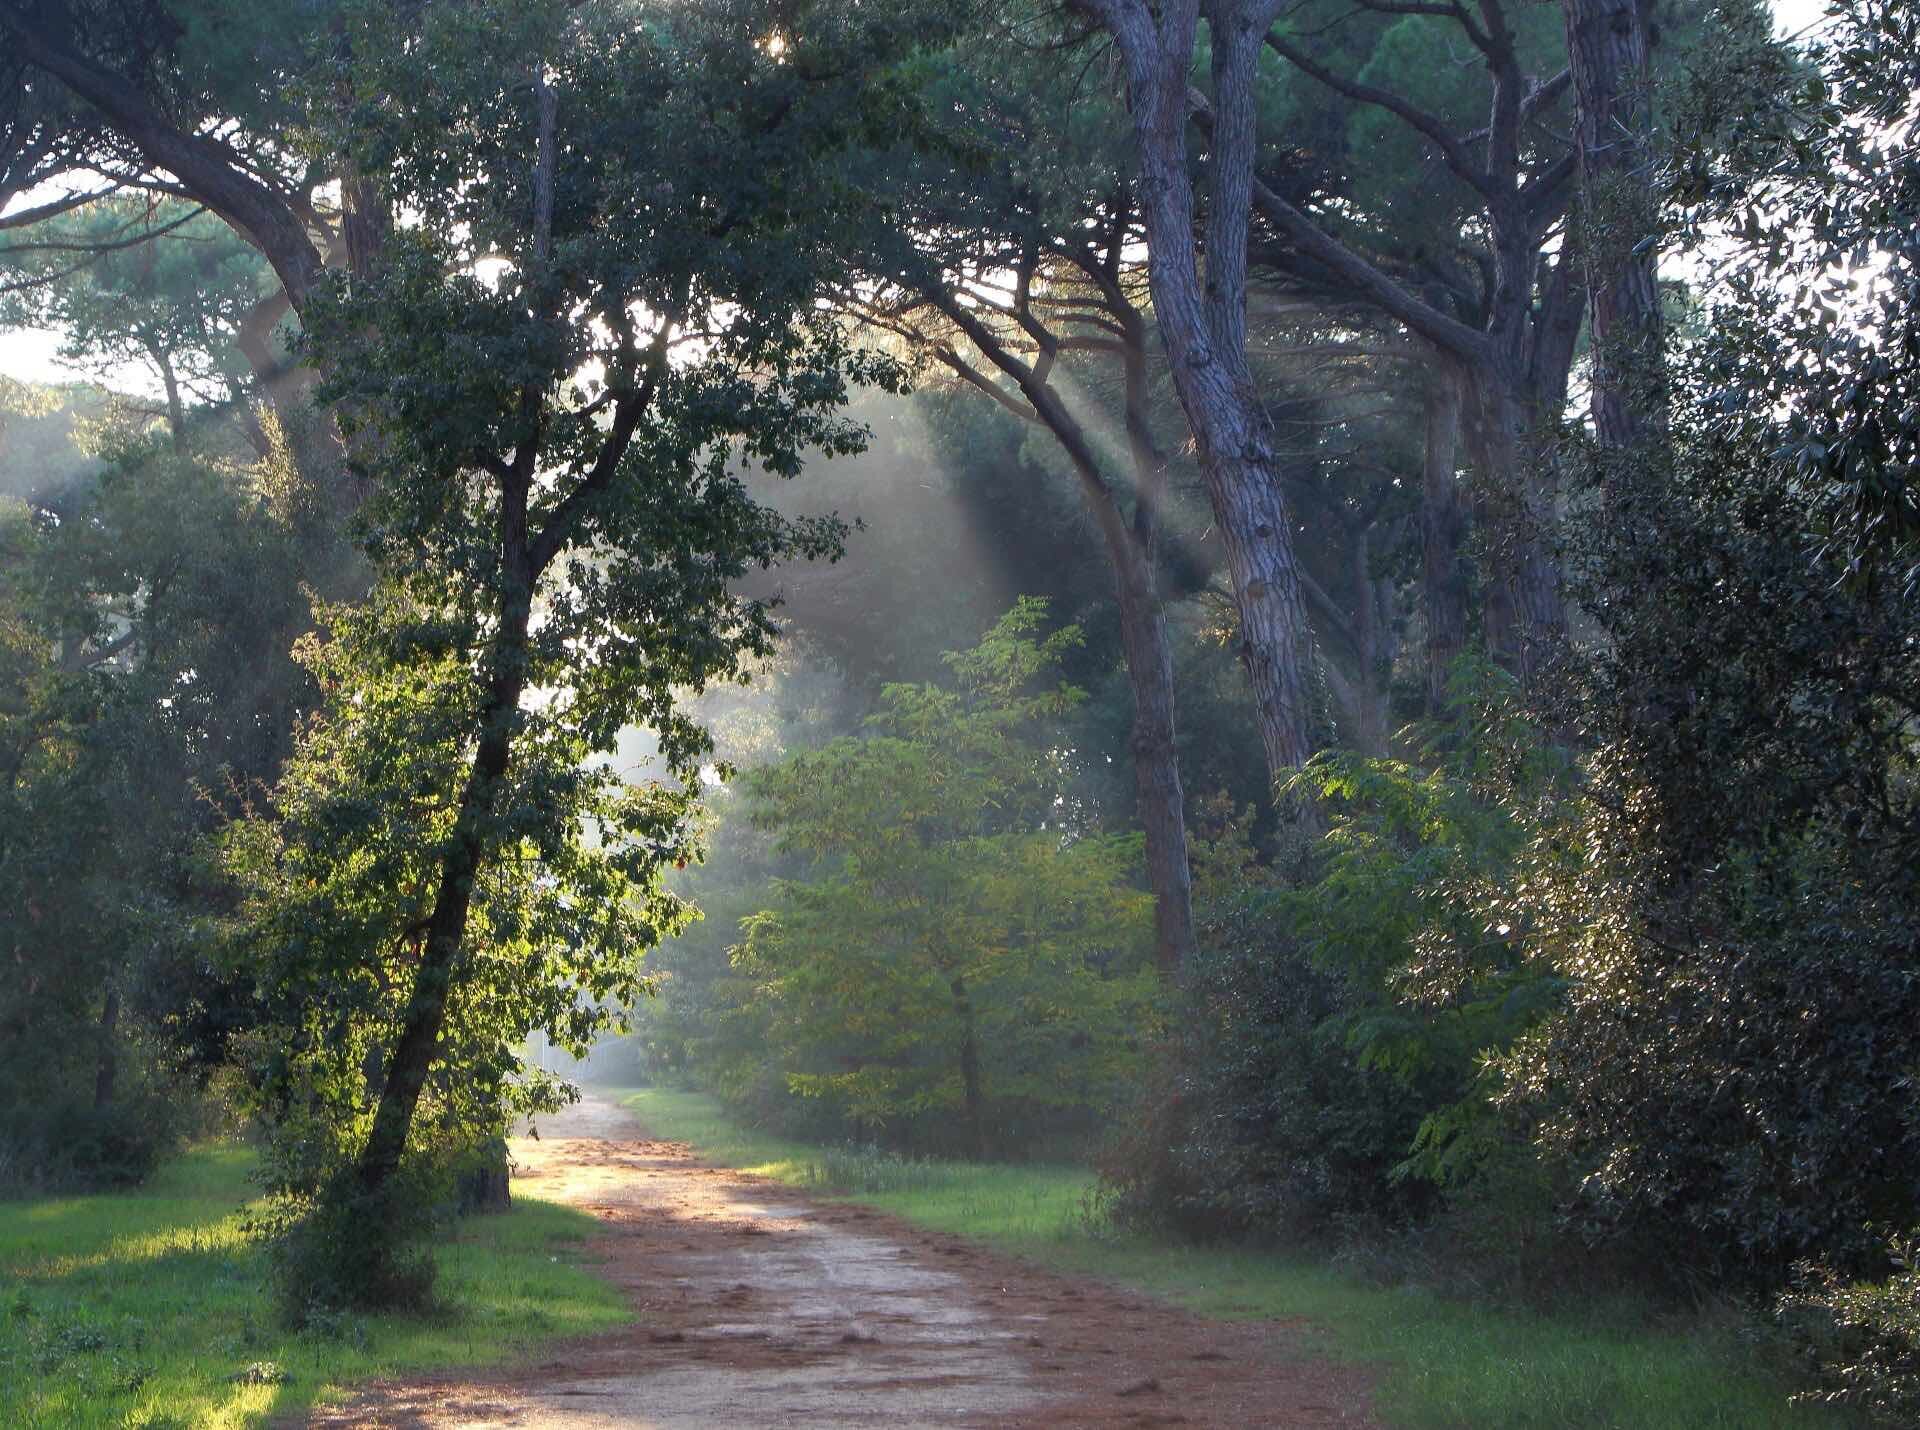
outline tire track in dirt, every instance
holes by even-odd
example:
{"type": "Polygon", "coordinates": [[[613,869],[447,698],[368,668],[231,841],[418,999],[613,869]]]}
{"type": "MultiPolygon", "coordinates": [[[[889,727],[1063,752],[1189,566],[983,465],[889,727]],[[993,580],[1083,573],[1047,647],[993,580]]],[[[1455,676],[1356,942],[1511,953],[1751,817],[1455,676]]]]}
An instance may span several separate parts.
{"type": "Polygon", "coordinates": [[[1367,1373],[1319,1358],[1299,1325],[1209,1321],[1098,1281],[1055,1274],[859,1207],[813,1202],[769,1180],[698,1163],[685,1144],[652,1140],[626,1112],[592,1097],[513,1144],[517,1180],[526,1193],[582,1207],[606,1225],[586,1249],[589,1263],[628,1295],[637,1323],[618,1332],[549,1347],[536,1362],[369,1384],[351,1403],[314,1412],[310,1426],[487,1427],[593,1430],[614,1426],[693,1430],[787,1426],[1025,1426],[1372,1427],[1367,1373]]]}

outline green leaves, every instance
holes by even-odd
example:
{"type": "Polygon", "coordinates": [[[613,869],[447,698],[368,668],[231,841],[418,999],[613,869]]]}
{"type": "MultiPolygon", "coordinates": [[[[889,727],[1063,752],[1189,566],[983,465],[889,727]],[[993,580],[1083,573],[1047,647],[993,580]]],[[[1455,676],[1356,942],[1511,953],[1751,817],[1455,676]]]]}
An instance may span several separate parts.
{"type": "Polygon", "coordinates": [[[772,1049],[793,1090],[828,1100],[846,1116],[882,1124],[956,1113],[982,1129],[1029,1108],[1079,1109],[1097,1105],[1132,1062],[1132,1050],[1151,1026],[1157,982],[1143,955],[1151,904],[1131,883],[1140,853],[1137,836],[1099,836],[1056,824],[1067,770],[1049,738],[1054,722],[1080,698],[1070,687],[1046,684],[1061,651],[1080,640],[1071,626],[1042,637],[1044,603],[1023,599],[974,650],[948,657],[960,687],[889,686],[870,734],[797,754],[747,777],[756,820],[811,863],[805,876],[781,882],[775,906],[747,920],[736,961],[772,1007],[772,1049]]]}
{"type": "Polygon", "coordinates": [[[793,477],[807,454],[858,451],[865,432],[839,415],[851,383],[896,384],[894,365],[854,351],[812,303],[831,271],[829,239],[849,218],[830,161],[867,120],[862,81],[902,38],[854,5],[836,26],[802,27],[791,63],[771,57],[759,7],[502,4],[346,7],[331,85],[353,103],[315,106],[400,223],[376,262],[313,292],[302,338],[368,488],[357,531],[377,578],[365,607],[327,612],[328,633],[303,652],[326,694],[273,796],[225,840],[226,867],[247,889],[234,934],[280,1034],[260,1046],[258,1091],[285,1130],[271,1176],[292,1197],[339,1196],[341,1167],[370,1195],[440,1133],[483,1138],[558,1095],[550,1080],[519,1070],[517,1048],[532,1030],[579,1051],[647,990],[640,959],[691,917],[661,874],[697,857],[693,796],[712,741],[682,702],[772,651],[771,603],[736,593],[743,574],[784,560],[838,554],[838,522],[785,518],[752,498],[744,478],[753,469],[793,477]],[[655,734],[668,781],[629,788],[601,759],[636,724],[655,734]]]}

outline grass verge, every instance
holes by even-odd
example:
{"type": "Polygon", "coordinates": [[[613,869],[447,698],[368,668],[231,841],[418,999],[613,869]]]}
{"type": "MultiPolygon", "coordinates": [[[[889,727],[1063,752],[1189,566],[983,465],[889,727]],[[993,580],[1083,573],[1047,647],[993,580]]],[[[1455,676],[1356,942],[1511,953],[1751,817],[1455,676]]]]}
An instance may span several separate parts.
{"type": "Polygon", "coordinates": [[[591,1217],[554,1204],[520,1199],[509,1214],[464,1220],[437,1252],[447,1312],[436,1318],[344,1317],[297,1335],[279,1327],[264,1289],[260,1252],[242,1230],[252,1156],[240,1147],[215,1146],[197,1149],[162,1169],[147,1187],[132,1193],[0,1204],[0,1425],[11,1427],[241,1427],[299,1414],[355,1381],[410,1370],[497,1361],[523,1354],[545,1339],[593,1332],[625,1322],[628,1312],[616,1289],[577,1266],[570,1248],[595,1228],[591,1217]]]}
{"type": "Polygon", "coordinates": [[[1206,1315],[1228,1318],[1303,1318],[1321,1328],[1327,1354],[1380,1367],[1382,1377],[1375,1409],[1389,1424],[1420,1430],[1470,1426],[1477,1430],[1762,1430],[1811,1430],[1853,1423],[1823,1408],[1790,1406],[1786,1389],[1732,1322],[1662,1316],[1631,1301],[1600,1302],[1543,1316],[1448,1297],[1428,1288],[1373,1284],[1305,1259],[1232,1248],[1179,1246],[1104,1231],[1088,1215],[1094,1178],[1069,1167],[984,1165],[912,1159],[868,1151],[807,1146],[768,1136],[730,1122],[714,1098],[648,1088],[618,1097],[656,1135],[690,1142],[709,1159],[829,1195],[845,1196],[928,1227],[966,1236],[1055,1268],[1095,1275],[1155,1294],[1206,1315]]]}

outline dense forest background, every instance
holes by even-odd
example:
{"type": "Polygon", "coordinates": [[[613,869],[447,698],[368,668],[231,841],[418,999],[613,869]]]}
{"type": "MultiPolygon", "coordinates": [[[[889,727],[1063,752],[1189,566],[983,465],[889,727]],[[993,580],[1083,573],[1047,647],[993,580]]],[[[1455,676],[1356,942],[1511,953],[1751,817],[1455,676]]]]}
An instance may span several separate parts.
{"type": "Polygon", "coordinates": [[[1792,38],[1747,0],[1300,4],[632,3],[0,3],[0,324],[56,337],[64,380],[0,380],[0,1195],[137,1183],[190,1136],[241,1119],[264,1141],[271,1238],[290,1315],[425,1297],[421,1241],[451,1202],[498,1196],[501,1136],[571,1095],[528,1038],[624,1077],[707,1089],[762,1126],[926,1154],[1096,1162],[1108,1217],[1171,1234],[1357,1246],[1508,1295],[1614,1280],[1674,1298],[1729,1294],[1788,1338],[1813,1390],[1899,1419],[1920,1404],[1920,787],[1920,219],[1920,16],[1899,0],[1847,0],[1792,38]]]}

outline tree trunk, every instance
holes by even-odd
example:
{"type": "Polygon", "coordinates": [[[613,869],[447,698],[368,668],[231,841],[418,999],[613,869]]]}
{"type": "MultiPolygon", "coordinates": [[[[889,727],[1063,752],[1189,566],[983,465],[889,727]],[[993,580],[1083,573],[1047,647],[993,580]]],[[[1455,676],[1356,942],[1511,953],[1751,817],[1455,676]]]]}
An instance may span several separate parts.
{"type": "Polygon", "coordinates": [[[1422,551],[1422,590],[1426,621],[1426,692],[1428,713],[1435,716],[1445,708],[1450,670],[1466,649],[1469,601],[1466,541],[1467,513],[1457,478],[1461,396],[1458,376],[1449,366],[1435,365],[1425,393],[1425,441],[1421,519],[1422,551]]]}
{"type": "Polygon", "coordinates": [[[511,1210],[510,1165],[505,1138],[493,1136],[473,1149],[458,1175],[457,1190],[459,1209],[462,1214],[492,1214],[511,1210]]]}
{"type": "Polygon", "coordinates": [[[1479,475],[1478,526],[1488,540],[1484,624],[1489,653],[1524,682],[1538,673],[1564,644],[1567,627],[1558,563],[1551,551],[1553,492],[1540,466],[1545,460],[1538,443],[1539,414],[1502,373],[1474,372],[1468,380],[1477,407],[1470,428],[1479,475]]]}
{"type": "Polygon", "coordinates": [[[1195,948],[1191,877],[1184,817],[1184,791],[1177,757],[1172,654],[1163,610],[1156,596],[1149,559],[1130,542],[1110,551],[1116,575],[1121,632],[1134,708],[1131,743],[1138,809],[1144,835],[1148,882],[1155,897],[1155,962],[1163,975],[1174,976],[1192,958],[1195,948]]]}
{"type": "Polygon", "coordinates": [[[1093,7],[1111,30],[1126,63],[1129,103],[1138,149],[1140,206],[1148,237],[1150,290],[1179,400],[1193,433],[1214,516],[1222,534],[1239,622],[1241,658],[1254,696],[1269,773],[1277,783],[1312,754],[1305,672],[1310,644],[1290,520],[1282,493],[1272,429],[1247,365],[1245,350],[1247,250],[1256,144],[1255,81],[1270,6],[1222,3],[1209,12],[1215,94],[1202,289],[1195,241],[1194,194],[1187,161],[1188,75],[1197,33],[1198,7],[1194,0],[1162,6],[1156,17],[1145,5],[1094,0],[1093,7]]]}
{"type": "MultiPolygon", "coordinates": [[[[386,1076],[369,1136],[354,1171],[361,1191],[371,1197],[379,1193],[400,1165],[416,1108],[436,1052],[454,974],[462,949],[492,808],[510,763],[512,735],[525,682],[527,637],[531,606],[531,580],[522,580],[504,604],[488,698],[483,710],[480,735],[461,800],[455,829],[445,854],[421,959],[416,972],[400,1034],[386,1062],[386,1076]]],[[[510,564],[523,561],[524,529],[518,542],[508,541],[510,564]]]]}
{"type": "Polygon", "coordinates": [[[1149,435],[1144,325],[1129,307],[1124,317],[1125,423],[1136,488],[1133,519],[1129,524],[1087,433],[1040,369],[1015,356],[942,288],[927,293],[993,363],[1013,378],[1031,407],[1031,416],[1051,433],[1067,457],[1103,539],[1115,581],[1117,606],[1135,719],[1131,742],[1139,814],[1143,827],[1149,886],[1155,897],[1155,966],[1170,975],[1189,962],[1195,948],[1190,865],[1184,817],[1184,793],[1178,764],[1172,658],[1155,569],[1164,468],[1149,435]]]}
{"type": "Polygon", "coordinates": [[[1385,678],[1389,665],[1385,645],[1377,585],[1372,574],[1369,527],[1363,522],[1355,524],[1349,544],[1349,578],[1356,663],[1356,681],[1354,689],[1354,747],[1365,755],[1377,757],[1389,753],[1388,685],[1385,678]]]}
{"type": "Polygon", "coordinates": [[[981,1072],[976,1037],[974,1013],[963,979],[955,977],[950,986],[961,1023],[962,1035],[959,1050],[959,1069],[962,1081],[964,1105],[963,1112],[967,1133],[970,1155],[977,1160],[984,1160],[986,1151],[981,1072]]]}
{"type": "Polygon", "coordinates": [[[1649,161],[1648,32],[1638,0],[1562,0],[1567,43],[1576,101],[1576,135],[1581,187],[1581,213],[1589,293],[1594,376],[1592,410],[1601,447],[1619,452],[1635,447],[1663,426],[1660,355],[1663,321],[1657,279],[1657,254],[1651,243],[1658,220],[1645,168],[1649,161]]]}
{"type": "Polygon", "coordinates": [[[163,384],[171,446],[176,453],[184,453],[187,446],[186,414],[177,375],[165,350],[156,342],[147,342],[145,346],[163,384]]]}
{"type": "Polygon", "coordinates": [[[110,986],[106,993],[100,1024],[100,1042],[97,1057],[93,1101],[96,1112],[105,1108],[113,1101],[117,1078],[117,1025],[120,1008],[120,998],[117,988],[110,986]]]}

